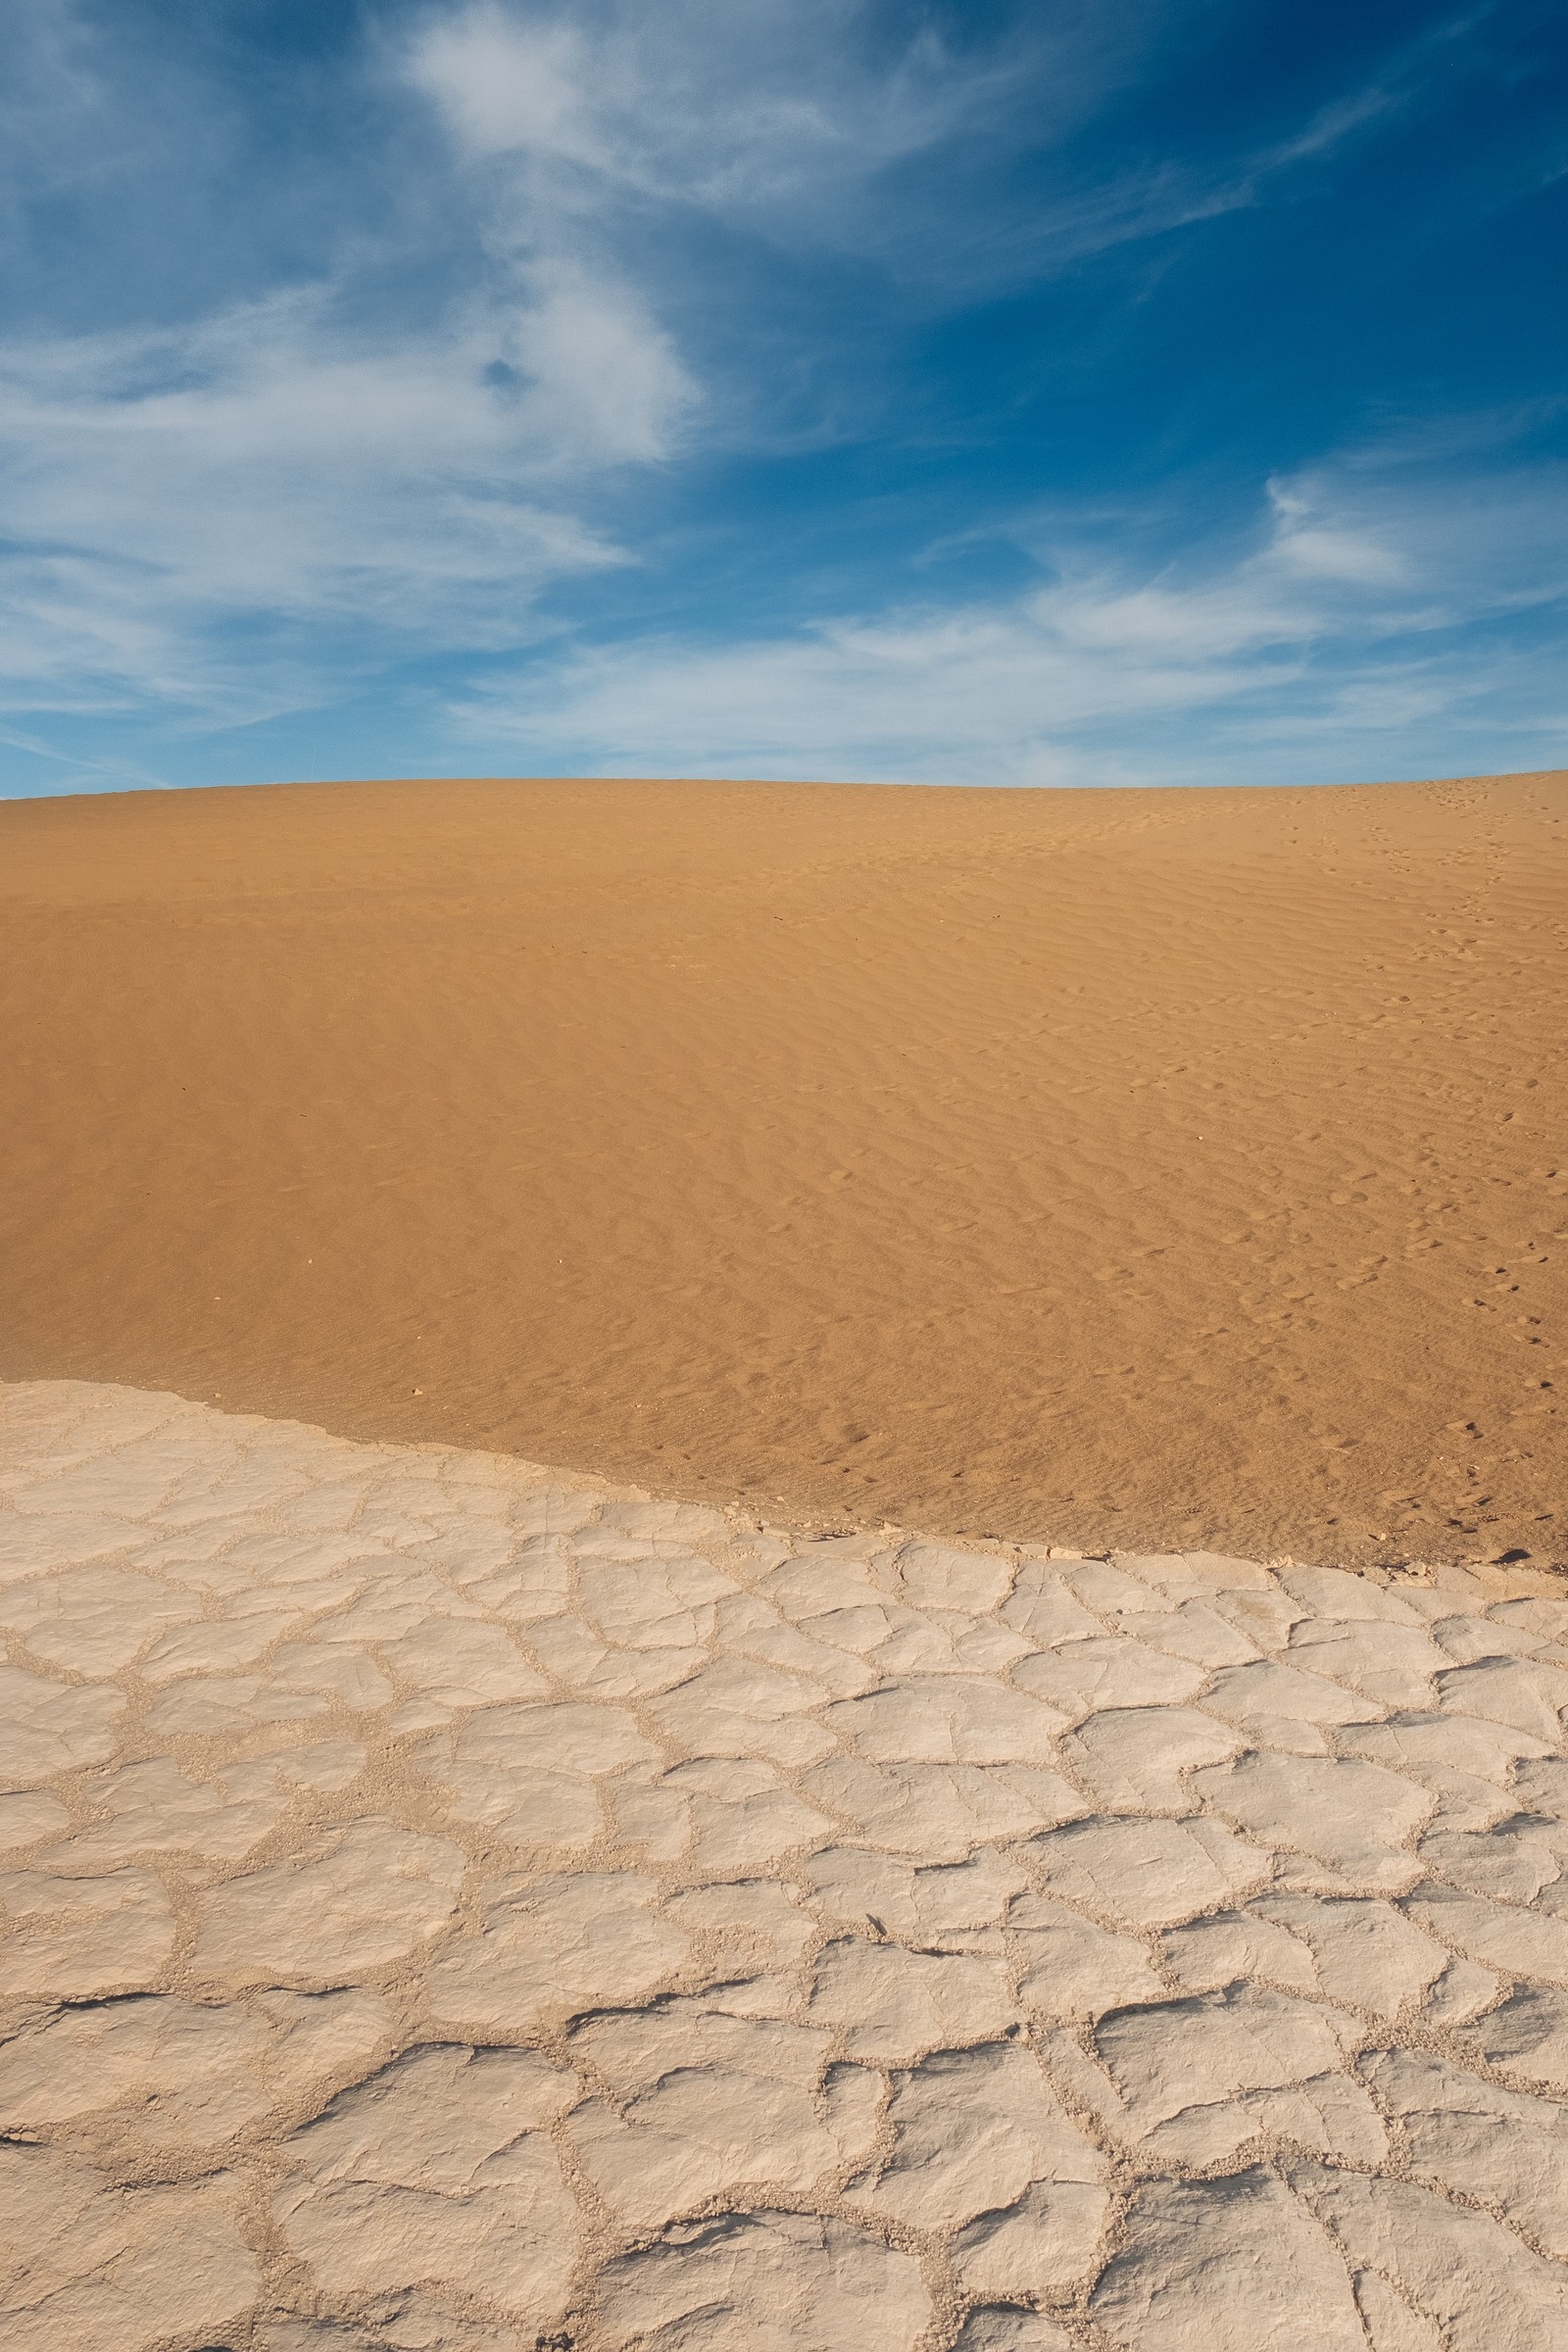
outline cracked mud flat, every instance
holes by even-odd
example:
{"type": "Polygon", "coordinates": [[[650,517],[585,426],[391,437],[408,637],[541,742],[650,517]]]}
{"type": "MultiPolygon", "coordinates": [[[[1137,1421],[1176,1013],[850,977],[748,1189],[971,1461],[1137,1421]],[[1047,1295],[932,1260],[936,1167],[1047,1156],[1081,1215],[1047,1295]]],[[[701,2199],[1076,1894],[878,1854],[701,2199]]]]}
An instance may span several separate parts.
{"type": "Polygon", "coordinates": [[[1545,1573],[1502,1568],[1357,1575],[1196,1554],[1098,1559],[881,1536],[814,1540],[456,1449],[365,1446],[125,1389],[38,1383],[0,1392],[0,2336],[11,2352],[1559,2352],[1568,2332],[1568,1598],[1545,1573]]]}

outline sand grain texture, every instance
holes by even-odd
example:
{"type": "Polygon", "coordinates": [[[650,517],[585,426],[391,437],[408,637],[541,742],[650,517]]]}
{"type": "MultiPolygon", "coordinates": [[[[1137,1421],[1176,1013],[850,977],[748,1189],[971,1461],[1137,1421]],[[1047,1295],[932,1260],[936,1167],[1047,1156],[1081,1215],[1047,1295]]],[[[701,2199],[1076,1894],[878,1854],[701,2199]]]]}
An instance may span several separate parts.
{"type": "Polygon", "coordinates": [[[0,1392],[0,2336],[16,2352],[1124,2352],[1557,2351],[1568,2335],[1568,1603],[1550,1573],[1521,1566],[1355,1575],[1196,1552],[1094,1557],[880,1534],[828,1540],[458,1448],[375,1446],[119,1387],[34,1383],[0,1392]]]}
{"type": "Polygon", "coordinates": [[[0,807],[0,1373],[119,1380],[379,1439],[456,1441],[811,1521],[1340,1560],[1564,1555],[1562,1379],[1568,777],[1314,792],[1009,792],[697,784],[378,784],[119,797],[0,807]]]}

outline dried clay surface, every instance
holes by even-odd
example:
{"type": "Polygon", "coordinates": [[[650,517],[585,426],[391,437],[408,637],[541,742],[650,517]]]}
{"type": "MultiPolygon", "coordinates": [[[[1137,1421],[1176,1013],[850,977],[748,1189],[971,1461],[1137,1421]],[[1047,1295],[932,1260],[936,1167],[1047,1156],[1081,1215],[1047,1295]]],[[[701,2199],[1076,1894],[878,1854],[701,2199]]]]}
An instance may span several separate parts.
{"type": "Polygon", "coordinates": [[[367,1446],[123,1388],[39,1383],[4,1390],[0,1444],[0,2340],[18,2352],[1560,2352],[1568,2332],[1568,1600],[1544,1572],[1501,1567],[1361,1574],[1200,1554],[1094,1558],[1017,1546],[960,1550],[898,1533],[815,1539],[454,1448],[367,1446]]]}

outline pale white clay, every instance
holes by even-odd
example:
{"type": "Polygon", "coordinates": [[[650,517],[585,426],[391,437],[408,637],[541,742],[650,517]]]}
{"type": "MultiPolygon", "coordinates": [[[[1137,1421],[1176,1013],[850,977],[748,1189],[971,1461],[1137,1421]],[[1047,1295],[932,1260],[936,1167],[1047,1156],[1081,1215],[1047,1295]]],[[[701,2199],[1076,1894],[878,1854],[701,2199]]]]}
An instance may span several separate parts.
{"type": "Polygon", "coordinates": [[[1558,2352],[1568,2333],[1568,1608],[1545,1573],[1498,1567],[1366,1574],[1195,1554],[1082,1557],[873,1533],[823,1539],[456,1449],[366,1446],[124,1389],[40,1382],[0,1392],[0,2340],[32,2352],[1558,2352]]]}

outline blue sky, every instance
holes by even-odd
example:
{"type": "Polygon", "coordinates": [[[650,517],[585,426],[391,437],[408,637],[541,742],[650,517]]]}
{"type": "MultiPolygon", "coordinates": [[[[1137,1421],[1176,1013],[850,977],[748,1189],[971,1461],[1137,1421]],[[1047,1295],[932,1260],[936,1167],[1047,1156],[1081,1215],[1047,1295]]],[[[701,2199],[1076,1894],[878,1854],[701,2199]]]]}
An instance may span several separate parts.
{"type": "Polygon", "coordinates": [[[1556,0],[1440,9],[1391,0],[1089,0],[918,7],[839,0],[27,0],[0,70],[0,792],[20,794],[310,776],[481,773],[746,774],[991,783],[1312,782],[1568,764],[1568,24],[1556,0]]]}

